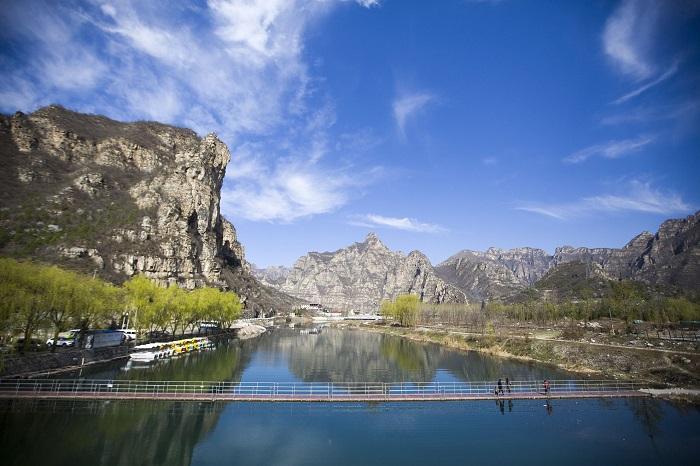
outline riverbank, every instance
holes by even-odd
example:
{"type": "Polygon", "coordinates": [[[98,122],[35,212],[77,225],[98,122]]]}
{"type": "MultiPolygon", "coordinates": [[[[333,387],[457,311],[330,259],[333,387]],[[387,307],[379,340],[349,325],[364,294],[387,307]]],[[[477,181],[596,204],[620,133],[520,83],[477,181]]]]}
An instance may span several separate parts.
{"type": "MultiPolygon", "coordinates": [[[[58,348],[55,352],[47,351],[23,354],[15,354],[10,356],[2,355],[3,359],[0,372],[0,378],[33,378],[47,376],[79,370],[86,367],[108,363],[129,357],[130,347],[125,345],[96,349],[71,349],[58,348]]],[[[245,329],[240,338],[242,339],[255,337],[265,331],[264,327],[253,324],[245,323],[242,327],[216,333],[183,335],[184,337],[205,336],[216,342],[236,337],[243,327],[245,329]]]]}
{"type": "Polygon", "coordinates": [[[616,345],[607,345],[553,338],[534,337],[527,334],[500,336],[468,333],[456,328],[417,327],[413,328],[394,327],[384,324],[364,324],[357,327],[370,331],[400,336],[415,341],[435,343],[451,348],[468,351],[476,351],[496,356],[552,365],[565,370],[593,377],[643,381],[655,386],[691,388],[700,388],[700,355],[696,352],[646,348],[629,348],[616,345]]]}

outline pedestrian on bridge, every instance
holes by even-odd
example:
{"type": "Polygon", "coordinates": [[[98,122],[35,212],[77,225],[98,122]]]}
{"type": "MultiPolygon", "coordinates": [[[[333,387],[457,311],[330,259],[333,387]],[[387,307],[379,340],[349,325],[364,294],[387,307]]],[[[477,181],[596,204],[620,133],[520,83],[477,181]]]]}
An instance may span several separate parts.
{"type": "Polygon", "coordinates": [[[506,377],[505,382],[506,388],[506,390],[510,395],[512,387],[511,384],[511,383],[508,377],[506,377]]]}
{"type": "Polygon", "coordinates": [[[497,389],[500,395],[504,394],[502,379],[499,378],[497,382],[497,389]]]}

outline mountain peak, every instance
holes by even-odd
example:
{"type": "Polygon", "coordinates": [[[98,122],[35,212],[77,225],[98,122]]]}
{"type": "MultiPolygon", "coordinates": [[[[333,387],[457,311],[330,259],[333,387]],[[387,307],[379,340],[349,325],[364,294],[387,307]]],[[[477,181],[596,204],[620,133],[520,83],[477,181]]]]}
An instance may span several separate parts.
{"type": "Polygon", "coordinates": [[[373,232],[369,232],[365,238],[363,242],[369,245],[380,245],[384,246],[382,242],[376,233],[373,232]]]}

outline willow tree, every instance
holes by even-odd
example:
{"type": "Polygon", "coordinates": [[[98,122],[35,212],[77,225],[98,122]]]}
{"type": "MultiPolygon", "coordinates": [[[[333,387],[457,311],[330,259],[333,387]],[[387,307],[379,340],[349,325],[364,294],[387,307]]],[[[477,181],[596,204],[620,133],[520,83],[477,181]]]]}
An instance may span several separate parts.
{"type": "Polygon", "coordinates": [[[385,301],[382,303],[381,310],[382,315],[391,317],[402,326],[415,326],[416,324],[420,306],[420,300],[416,295],[410,294],[403,295],[399,295],[393,302],[389,301],[385,301]]]}
{"type": "Polygon", "coordinates": [[[39,275],[40,266],[30,263],[20,262],[10,259],[0,259],[0,295],[3,299],[0,306],[3,310],[0,314],[7,316],[10,325],[22,328],[24,339],[23,351],[29,349],[32,334],[46,322],[48,316],[43,283],[39,275]]]}
{"type": "Polygon", "coordinates": [[[156,311],[159,305],[157,301],[159,297],[161,289],[158,285],[142,275],[135,275],[124,283],[124,287],[126,294],[127,307],[134,316],[135,328],[139,330],[150,327],[152,323],[156,311]]]}

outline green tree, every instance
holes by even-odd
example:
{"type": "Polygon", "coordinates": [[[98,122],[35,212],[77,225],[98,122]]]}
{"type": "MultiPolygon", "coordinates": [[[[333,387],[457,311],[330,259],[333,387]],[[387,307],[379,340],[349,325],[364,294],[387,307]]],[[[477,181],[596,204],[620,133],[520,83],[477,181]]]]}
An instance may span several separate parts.
{"type": "Polygon", "coordinates": [[[149,279],[142,275],[135,275],[124,283],[128,308],[129,312],[133,314],[134,327],[139,331],[151,327],[154,321],[156,312],[160,304],[158,300],[161,291],[160,287],[149,279]]]}
{"type": "Polygon", "coordinates": [[[391,317],[402,326],[415,326],[420,308],[420,300],[416,295],[410,294],[398,295],[394,302],[386,301],[382,303],[381,310],[382,315],[389,316],[391,317]]]}

